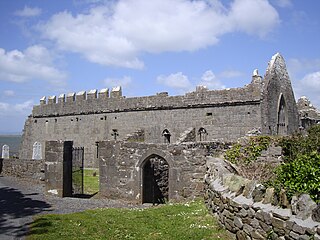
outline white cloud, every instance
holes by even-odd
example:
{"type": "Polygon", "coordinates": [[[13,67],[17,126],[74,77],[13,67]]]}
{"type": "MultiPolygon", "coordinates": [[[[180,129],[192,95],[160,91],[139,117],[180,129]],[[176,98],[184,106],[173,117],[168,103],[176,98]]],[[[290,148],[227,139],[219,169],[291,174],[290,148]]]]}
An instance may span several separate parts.
{"type": "Polygon", "coordinates": [[[11,104],[3,102],[0,102],[0,116],[17,116],[26,115],[30,113],[34,104],[33,100],[28,100],[26,101],[21,103],[11,104]]]}
{"type": "Polygon", "coordinates": [[[202,75],[200,85],[202,85],[208,87],[208,88],[213,90],[214,89],[224,89],[225,87],[211,70],[208,70],[202,75]]]}
{"type": "Polygon", "coordinates": [[[2,113],[6,111],[9,109],[9,104],[2,102],[0,102],[0,114],[4,114],[2,113]]]}
{"type": "Polygon", "coordinates": [[[305,87],[309,89],[309,91],[315,91],[319,93],[320,93],[320,71],[316,72],[315,72],[307,74],[301,81],[302,84],[306,86],[305,87]]]}
{"type": "Polygon", "coordinates": [[[266,36],[275,26],[275,25],[279,24],[279,16],[276,10],[271,6],[267,0],[235,0],[232,5],[231,10],[229,16],[232,22],[231,23],[235,29],[245,32],[249,34],[258,35],[262,37],[266,36]]]}
{"type": "Polygon", "coordinates": [[[177,89],[182,90],[188,90],[191,88],[191,84],[187,76],[182,74],[182,72],[178,72],[178,73],[171,74],[167,76],[161,75],[157,77],[157,82],[166,86],[177,89]]]}
{"type": "Polygon", "coordinates": [[[297,97],[306,96],[310,99],[313,104],[319,108],[320,106],[320,71],[316,71],[318,72],[312,72],[305,75],[301,80],[297,81],[295,91],[297,93],[297,97]]]}
{"type": "Polygon", "coordinates": [[[16,93],[12,90],[6,90],[3,92],[4,96],[11,97],[9,96],[14,96],[15,94],[16,93]]]}
{"type": "Polygon", "coordinates": [[[129,86],[132,82],[132,81],[131,77],[125,76],[122,78],[107,78],[103,81],[105,85],[107,85],[109,87],[114,87],[118,86],[125,87],[129,86]]]}
{"type": "Polygon", "coordinates": [[[44,37],[55,42],[60,49],[81,54],[89,61],[103,65],[111,65],[123,67],[140,69],[144,67],[144,63],[139,58],[140,53],[156,53],[170,51],[193,51],[216,44],[223,34],[238,31],[260,36],[265,36],[279,24],[279,15],[267,0],[234,0],[228,9],[219,0],[210,1],[204,0],[193,1],[189,0],[120,0],[118,1],[111,1],[91,8],[89,12],[75,15],[65,11],[55,15],[46,23],[38,27],[44,37]]]}
{"type": "Polygon", "coordinates": [[[0,81],[8,81],[20,83],[35,79],[48,81],[54,84],[61,84],[66,78],[66,74],[60,71],[53,66],[52,61],[51,55],[45,47],[38,45],[33,45],[22,52],[18,50],[14,50],[6,52],[4,49],[0,48],[0,81]]]}
{"type": "Polygon", "coordinates": [[[16,16],[25,17],[33,17],[41,15],[42,11],[40,8],[36,7],[30,7],[26,6],[21,10],[19,10],[14,13],[16,16]]]}

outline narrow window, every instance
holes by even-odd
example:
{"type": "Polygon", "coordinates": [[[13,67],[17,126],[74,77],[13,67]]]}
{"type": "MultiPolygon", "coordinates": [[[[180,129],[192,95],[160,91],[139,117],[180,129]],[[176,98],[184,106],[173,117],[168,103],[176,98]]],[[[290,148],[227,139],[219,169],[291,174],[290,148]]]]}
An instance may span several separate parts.
{"type": "Polygon", "coordinates": [[[111,137],[112,135],[115,141],[116,141],[118,136],[119,136],[118,131],[117,129],[112,129],[111,137]]]}
{"type": "Polygon", "coordinates": [[[198,130],[198,133],[200,141],[206,141],[206,136],[208,135],[206,129],[202,127],[198,130]]]}
{"type": "Polygon", "coordinates": [[[170,143],[170,139],[171,135],[169,131],[166,129],[162,132],[163,140],[164,138],[164,143],[169,144],[170,143]]]}

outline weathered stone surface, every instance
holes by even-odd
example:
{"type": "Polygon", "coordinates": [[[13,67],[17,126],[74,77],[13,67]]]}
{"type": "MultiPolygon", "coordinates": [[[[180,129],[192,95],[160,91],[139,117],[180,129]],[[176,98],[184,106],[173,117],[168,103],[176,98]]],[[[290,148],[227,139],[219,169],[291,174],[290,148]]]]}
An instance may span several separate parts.
{"type": "Polygon", "coordinates": [[[283,229],[285,226],[285,221],[281,219],[273,217],[271,220],[271,222],[272,226],[276,228],[283,229]]]}
{"type": "Polygon", "coordinates": [[[275,194],[274,192],[274,188],[267,188],[264,196],[263,202],[264,204],[268,204],[273,202],[274,194],[275,194]]]}
{"type": "Polygon", "coordinates": [[[312,219],[315,221],[320,222],[320,206],[318,203],[317,207],[312,210],[312,219]]]}
{"type": "Polygon", "coordinates": [[[316,234],[312,237],[314,237],[314,240],[320,240],[320,235],[316,234]]]}
{"type": "Polygon", "coordinates": [[[281,189],[280,192],[280,205],[285,208],[291,207],[290,206],[290,204],[286,194],[285,190],[281,189]]]}
{"type": "Polygon", "coordinates": [[[241,231],[237,231],[236,236],[237,240],[247,240],[249,238],[247,234],[243,231],[239,230],[241,231]]]}
{"type": "Polygon", "coordinates": [[[296,206],[292,207],[296,210],[297,217],[303,219],[303,220],[306,219],[312,215],[312,211],[317,207],[316,203],[311,199],[309,195],[305,194],[302,194],[294,204],[296,206]]]}
{"type": "Polygon", "coordinates": [[[261,184],[257,184],[254,189],[252,193],[252,195],[254,202],[257,202],[262,201],[265,195],[266,190],[265,186],[264,186],[261,184]]]}
{"type": "Polygon", "coordinates": [[[261,235],[258,231],[254,231],[251,233],[251,237],[254,239],[261,240],[265,240],[266,239],[265,236],[261,235]]]}
{"type": "Polygon", "coordinates": [[[305,228],[297,224],[294,224],[292,228],[293,231],[301,235],[301,234],[305,234],[305,230],[307,230],[305,228]]]}
{"type": "Polygon", "coordinates": [[[250,235],[253,230],[253,227],[247,224],[244,224],[243,226],[243,230],[246,234],[250,235]]]}
{"type": "Polygon", "coordinates": [[[234,225],[240,229],[244,228],[243,227],[243,224],[241,219],[237,217],[234,217],[234,225]]]}
{"type": "Polygon", "coordinates": [[[284,209],[278,208],[272,211],[273,212],[273,216],[281,219],[286,220],[290,219],[291,215],[292,217],[291,210],[289,209],[284,209]]]}
{"type": "Polygon", "coordinates": [[[292,231],[289,233],[289,235],[290,237],[295,240],[298,240],[300,235],[292,231]]]}
{"type": "Polygon", "coordinates": [[[20,178],[24,178],[37,181],[43,179],[44,177],[44,168],[45,162],[44,160],[18,159],[2,159],[2,174],[8,176],[12,176],[20,178]]]}
{"type": "Polygon", "coordinates": [[[248,182],[245,185],[244,191],[243,192],[243,196],[247,197],[245,198],[250,198],[252,197],[252,193],[255,188],[255,186],[259,183],[255,180],[252,180],[248,182]]]}

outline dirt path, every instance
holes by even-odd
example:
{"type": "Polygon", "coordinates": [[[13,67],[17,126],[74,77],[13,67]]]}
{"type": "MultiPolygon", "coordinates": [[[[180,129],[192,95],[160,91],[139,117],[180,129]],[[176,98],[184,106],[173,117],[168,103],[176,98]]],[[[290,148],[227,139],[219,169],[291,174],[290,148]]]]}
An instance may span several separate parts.
{"type": "Polygon", "coordinates": [[[28,228],[32,221],[32,217],[38,214],[59,213],[57,214],[83,211],[89,209],[113,207],[119,208],[126,207],[140,207],[142,206],[128,205],[127,203],[118,201],[103,199],[58,198],[58,197],[44,195],[44,186],[40,184],[36,184],[29,181],[6,176],[0,176],[0,240],[15,239],[24,239],[27,233],[28,228]]]}

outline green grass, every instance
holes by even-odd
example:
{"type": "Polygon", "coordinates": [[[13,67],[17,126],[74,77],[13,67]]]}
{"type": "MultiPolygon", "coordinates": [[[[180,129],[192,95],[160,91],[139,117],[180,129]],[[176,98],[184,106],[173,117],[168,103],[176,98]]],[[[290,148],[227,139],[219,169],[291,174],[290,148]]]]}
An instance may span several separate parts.
{"type": "Polygon", "coordinates": [[[84,169],[84,193],[87,194],[94,194],[98,192],[99,192],[99,170],[97,169],[84,169]],[[96,176],[94,176],[94,171],[96,174],[96,176]]]}
{"type": "Polygon", "coordinates": [[[30,232],[27,240],[42,239],[114,239],[159,239],[163,240],[168,239],[195,239],[222,239],[227,240],[232,238],[226,231],[219,229],[213,216],[209,215],[203,203],[199,201],[183,204],[170,204],[144,209],[105,209],[91,210],[79,213],[60,215],[46,215],[38,216],[31,225],[30,232]]]}

